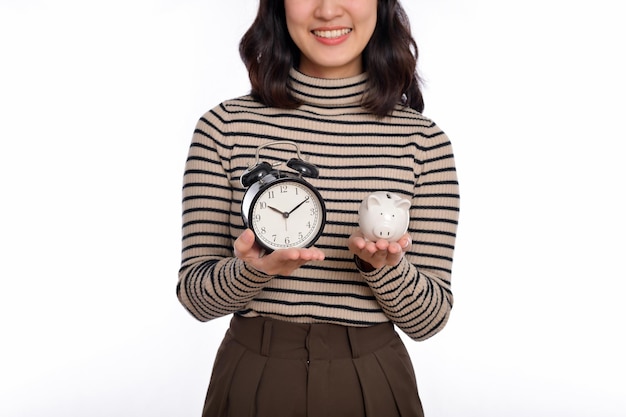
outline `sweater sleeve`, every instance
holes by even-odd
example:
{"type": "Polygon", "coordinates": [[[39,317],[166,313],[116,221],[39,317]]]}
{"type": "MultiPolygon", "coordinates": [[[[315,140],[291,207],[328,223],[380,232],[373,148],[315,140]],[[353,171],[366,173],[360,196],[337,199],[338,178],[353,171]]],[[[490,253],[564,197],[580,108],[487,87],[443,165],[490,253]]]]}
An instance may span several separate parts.
{"type": "Polygon", "coordinates": [[[198,121],[189,150],[183,178],[183,194],[182,257],[177,288],[177,296],[184,307],[198,320],[206,321],[241,310],[248,302],[256,296],[271,277],[250,268],[242,261],[234,257],[231,218],[231,205],[233,190],[228,170],[229,162],[228,146],[224,133],[227,128],[227,123],[222,117],[218,117],[215,109],[206,114],[198,121]]]}
{"type": "Polygon", "coordinates": [[[422,142],[417,160],[415,192],[410,211],[409,231],[413,241],[412,246],[400,263],[394,267],[385,267],[369,272],[362,272],[362,275],[374,293],[378,301],[388,318],[410,337],[415,340],[424,340],[438,333],[445,325],[449,317],[453,303],[451,288],[451,275],[453,255],[459,211],[459,190],[452,148],[450,142],[445,134],[440,131],[437,135],[422,142]]]}

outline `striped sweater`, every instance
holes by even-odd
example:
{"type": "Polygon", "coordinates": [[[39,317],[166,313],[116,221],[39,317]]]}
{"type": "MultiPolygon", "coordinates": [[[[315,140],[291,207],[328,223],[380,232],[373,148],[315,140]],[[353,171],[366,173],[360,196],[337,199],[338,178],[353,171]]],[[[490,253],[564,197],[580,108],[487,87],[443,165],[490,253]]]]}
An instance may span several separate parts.
{"type": "MultiPolygon", "coordinates": [[[[182,259],[177,290],[179,301],[197,320],[206,321],[233,313],[248,317],[263,316],[299,323],[331,323],[348,326],[368,326],[390,320],[415,341],[426,339],[443,328],[452,309],[451,270],[459,208],[458,184],[450,141],[437,125],[414,110],[399,106],[389,117],[377,118],[359,106],[366,87],[366,74],[339,80],[312,78],[292,69],[289,88],[304,104],[293,110],[268,107],[246,96],[224,102],[201,117],[194,132],[184,173],[183,198],[182,259]],[[244,229],[240,208],[244,192],[239,180],[243,171],[254,162],[257,146],[276,140],[289,140],[297,143],[304,158],[320,169],[319,178],[309,180],[320,192],[328,209],[324,233],[315,245],[325,253],[325,260],[306,264],[289,276],[266,276],[233,256],[233,242],[244,229]],[[414,242],[398,265],[367,272],[358,270],[347,247],[347,239],[358,226],[358,207],[365,195],[378,190],[392,191],[411,201],[409,231],[414,242]]],[[[296,156],[290,145],[263,148],[262,160],[273,162],[285,161],[296,156]]]]}

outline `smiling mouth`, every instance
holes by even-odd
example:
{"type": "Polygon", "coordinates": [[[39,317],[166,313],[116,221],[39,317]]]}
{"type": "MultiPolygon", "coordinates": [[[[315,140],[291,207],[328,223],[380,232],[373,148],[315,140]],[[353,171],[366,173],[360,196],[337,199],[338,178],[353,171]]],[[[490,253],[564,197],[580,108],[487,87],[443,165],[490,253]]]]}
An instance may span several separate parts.
{"type": "Polygon", "coordinates": [[[346,35],[352,31],[352,29],[346,28],[347,29],[329,30],[313,30],[312,33],[316,36],[323,38],[329,39],[338,38],[342,36],[346,35]]]}

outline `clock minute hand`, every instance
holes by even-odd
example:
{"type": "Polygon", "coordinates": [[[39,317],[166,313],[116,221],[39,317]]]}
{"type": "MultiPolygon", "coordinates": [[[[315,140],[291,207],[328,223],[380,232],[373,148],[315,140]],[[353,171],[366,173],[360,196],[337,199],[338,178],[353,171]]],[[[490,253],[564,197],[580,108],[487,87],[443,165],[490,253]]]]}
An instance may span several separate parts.
{"type": "Polygon", "coordinates": [[[300,207],[309,200],[309,196],[308,195],[305,199],[290,211],[287,213],[288,215],[292,213],[300,207]]]}

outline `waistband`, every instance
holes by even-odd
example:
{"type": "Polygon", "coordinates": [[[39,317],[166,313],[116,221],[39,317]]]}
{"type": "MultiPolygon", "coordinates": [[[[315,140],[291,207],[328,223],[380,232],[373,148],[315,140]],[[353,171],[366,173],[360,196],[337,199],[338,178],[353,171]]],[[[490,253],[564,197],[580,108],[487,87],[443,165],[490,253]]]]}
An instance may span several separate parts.
{"type": "Polygon", "coordinates": [[[388,322],[366,327],[353,327],[320,323],[308,324],[294,323],[263,317],[246,318],[235,314],[230,322],[229,334],[239,343],[263,356],[292,359],[317,360],[325,360],[347,358],[356,358],[377,350],[399,337],[395,331],[392,323],[388,322]]]}

